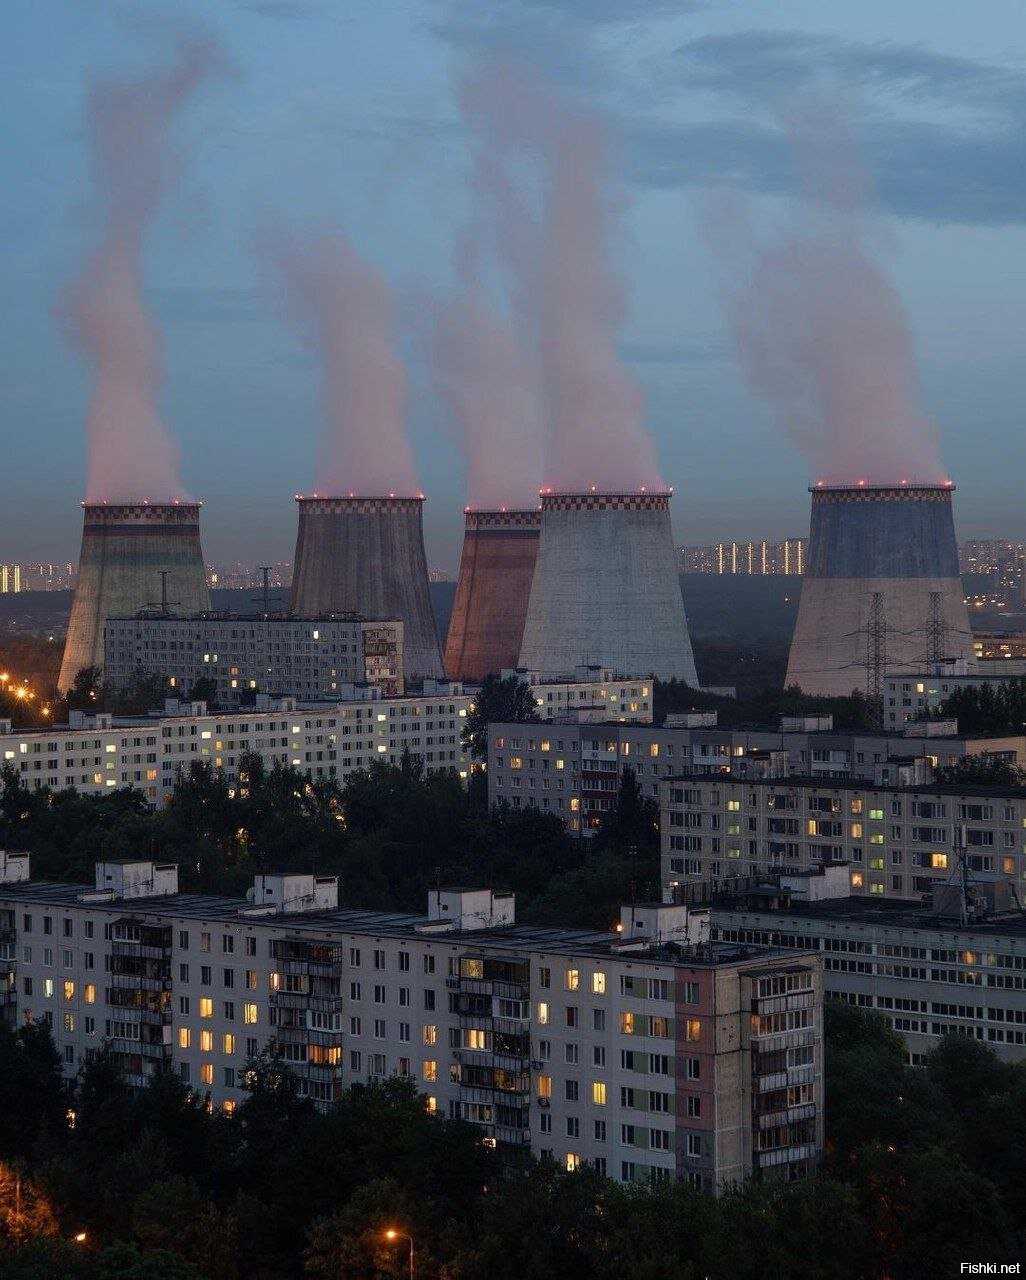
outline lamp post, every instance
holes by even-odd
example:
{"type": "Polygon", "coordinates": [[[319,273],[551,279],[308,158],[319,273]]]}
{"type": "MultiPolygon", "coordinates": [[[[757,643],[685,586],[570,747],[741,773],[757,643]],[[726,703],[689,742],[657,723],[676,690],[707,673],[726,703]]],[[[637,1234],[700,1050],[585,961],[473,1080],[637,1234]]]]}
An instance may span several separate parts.
{"type": "Polygon", "coordinates": [[[404,1237],[409,1243],[408,1262],[408,1274],[409,1280],[414,1280],[415,1275],[414,1258],[414,1242],[413,1238],[410,1234],[392,1229],[388,1229],[385,1233],[385,1238],[391,1242],[404,1237]]]}

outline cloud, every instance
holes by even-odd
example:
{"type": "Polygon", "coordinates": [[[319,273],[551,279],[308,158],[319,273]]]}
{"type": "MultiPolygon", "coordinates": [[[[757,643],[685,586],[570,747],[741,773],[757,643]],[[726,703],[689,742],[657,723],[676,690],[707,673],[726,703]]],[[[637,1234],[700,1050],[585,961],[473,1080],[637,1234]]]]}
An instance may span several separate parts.
{"type": "Polygon", "coordinates": [[[857,137],[872,170],[882,207],[892,214],[941,222],[993,225],[1026,222],[1026,74],[989,64],[935,53],[917,46],[856,42],[798,32],[748,31],[732,35],[702,37],[677,48],[668,78],[681,90],[697,90],[742,105],[744,114],[694,122],[671,118],[635,119],[625,124],[633,180],[655,188],[719,185],[768,194],[791,194],[797,184],[778,119],[778,108],[796,95],[828,87],[834,92],[849,93],[868,106],[857,137]]]}
{"type": "Polygon", "coordinates": [[[169,324],[246,323],[264,321],[272,312],[272,300],[266,292],[252,288],[197,285],[175,285],[155,288],[149,291],[162,320],[169,324]]]}

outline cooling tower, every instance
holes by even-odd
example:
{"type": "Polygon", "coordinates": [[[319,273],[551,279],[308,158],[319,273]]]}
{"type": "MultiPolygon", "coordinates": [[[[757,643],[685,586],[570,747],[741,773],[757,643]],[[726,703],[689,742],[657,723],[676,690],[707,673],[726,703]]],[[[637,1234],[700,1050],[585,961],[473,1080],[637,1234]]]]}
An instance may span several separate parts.
{"type": "Polygon", "coordinates": [[[404,625],[404,667],[406,679],[443,678],[444,673],[436,624],[430,601],[422,524],[423,497],[323,498],[298,498],[299,518],[290,611],[298,617],[320,617],[340,613],[354,613],[370,619],[400,619],[404,625]]]}
{"type": "Polygon", "coordinates": [[[200,503],[104,505],[84,502],[84,524],[78,575],[59,680],[60,691],[68,690],[81,668],[104,666],[104,623],[110,617],[131,617],[147,606],[158,605],[164,598],[176,613],[196,613],[211,610],[210,597],[206,582],[199,527],[200,503]]]}
{"type": "Polygon", "coordinates": [[[814,695],[843,696],[857,689],[877,694],[879,678],[886,670],[935,662],[950,657],[973,659],[973,645],[959,572],[952,509],[953,485],[911,485],[813,487],[810,535],[798,614],[790,651],[786,682],[814,695]]]}
{"type": "Polygon", "coordinates": [[[653,675],[662,679],[678,678],[697,688],[697,679],[672,542],[668,493],[602,494],[544,494],[539,547],[518,665],[551,677],[573,672],[581,664],[604,666],[628,676],[653,675]]]}
{"type": "Polygon", "coordinates": [[[450,679],[481,682],[486,675],[517,666],[538,549],[541,516],[538,510],[467,511],[459,577],[445,648],[445,669],[450,679]]]}

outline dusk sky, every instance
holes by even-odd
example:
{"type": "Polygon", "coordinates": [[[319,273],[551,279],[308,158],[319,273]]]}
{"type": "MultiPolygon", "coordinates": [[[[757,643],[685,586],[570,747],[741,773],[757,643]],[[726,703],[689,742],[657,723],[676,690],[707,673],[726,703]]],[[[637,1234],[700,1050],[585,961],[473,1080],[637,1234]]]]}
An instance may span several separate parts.
{"type": "MultiPolygon", "coordinates": [[[[232,65],[194,91],[170,127],[183,166],[144,244],[145,296],[165,343],[161,416],[178,443],[184,490],[201,499],[207,560],[288,561],[295,545],[294,493],[311,491],[322,425],[317,357],[291,319],[268,234],[342,232],[394,290],[396,326],[407,368],[406,411],[425,508],[429,563],[456,569],[465,496],[460,434],[431,367],[425,312],[453,283],[455,248],[465,223],[474,145],[460,111],[457,88],[470,60],[485,50],[517,57],[600,115],[627,195],[615,263],[627,295],[620,355],[644,391],[643,421],[655,442],[660,475],[675,488],[674,525],[677,543],[795,535],[807,531],[810,464],[746,370],[737,342],[739,296],[714,248],[721,210],[740,208],[760,238],[792,226],[799,181],[783,125],[796,103],[829,103],[848,119],[875,194],[860,243],[905,306],[920,411],[936,426],[942,468],[955,480],[958,536],[1026,535],[1023,511],[1026,300],[1026,13],[1020,0],[966,6],[963,0],[745,0],[689,4],[684,0],[210,0],[171,8],[176,24],[189,14],[221,43],[232,65]]],[[[2,151],[0,362],[0,562],[76,557],[86,482],[85,425],[92,377],[58,315],[58,303],[96,242],[98,220],[90,185],[85,106],[92,77],[123,76],[170,62],[167,10],[135,0],[120,6],[84,0],[8,0],[0,58],[0,105],[6,125],[2,151]]]]}

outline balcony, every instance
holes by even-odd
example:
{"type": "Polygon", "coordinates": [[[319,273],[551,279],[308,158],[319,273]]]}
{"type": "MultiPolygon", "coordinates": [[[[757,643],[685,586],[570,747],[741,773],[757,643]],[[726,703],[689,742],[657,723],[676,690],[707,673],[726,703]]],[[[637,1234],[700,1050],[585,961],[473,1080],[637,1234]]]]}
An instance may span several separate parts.
{"type": "Polygon", "coordinates": [[[113,940],[111,946],[111,956],[117,956],[157,960],[167,960],[170,954],[170,947],[159,945],[149,945],[136,941],[120,940],[113,940]]]}
{"type": "Polygon", "coordinates": [[[160,993],[171,990],[172,982],[170,975],[159,977],[154,977],[143,975],[111,972],[110,977],[113,988],[123,990],[139,990],[160,993]]]}
{"type": "Polygon", "coordinates": [[[270,993],[269,1002],[271,1007],[279,1008],[298,1009],[304,1010],[311,1007],[311,997],[309,992],[295,992],[278,991],[270,993]]]}
{"type": "Polygon", "coordinates": [[[780,1071],[759,1074],[757,1063],[753,1075],[753,1081],[756,1091],[762,1093],[800,1084],[805,1084],[814,1082],[816,1067],[812,1065],[788,1068],[780,1071]]]}
{"type": "Polygon", "coordinates": [[[505,981],[460,977],[458,988],[461,994],[478,994],[501,998],[525,1001],[529,999],[530,990],[528,981],[513,983],[505,981]]]}
{"type": "Polygon", "coordinates": [[[758,1115],[758,1129],[763,1130],[775,1128],[781,1125],[812,1119],[816,1116],[816,1103],[806,1103],[758,1115]]]}
{"type": "Polygon", "coordinates": [[[764,1151],[757,1151],[754,1156],[756,1166],[760,1168],[766,1168],[789,1164],[814,1160],[818,1152],[813,1144],[802,1144],[793,1146],[782,1147],[764,1151]]]}
{"type": "Polygon", "coordinates": [[[297,1073],[306,1076],[309,1080],[327,1082],[342,1081],[343,1065],[341,1061],[335,1064],[325,1064],[319,1063],[293,1064],[293,1068],[297,1073]]]}
{"type": "Polygon", "coordinates": [[[310,1038],[312,1034],[307,1027],[278,1026],[273,1029],[271,1038],[283,1045],[306,1045],[310,1043],[310,1038]]]}
{"type": "Polygon", "coordinates": [[[815,1029],[810,1027],[786,1031],[773,1032],[764,1034],[752,1033],[751,1042],[753,1051],[762,1054],[766,1054],[788,1049],[808,1047],[815,1044],[815,1029]]]}
{"type": "Polygon", "coordinates": [[[494,1135],[497,1141],[506,1145],[520,1147],[528,1147],[531,1141],[530,1130],[526,1128],[514,1128],[506,1126],[494,1126],[494,1135]]]}

